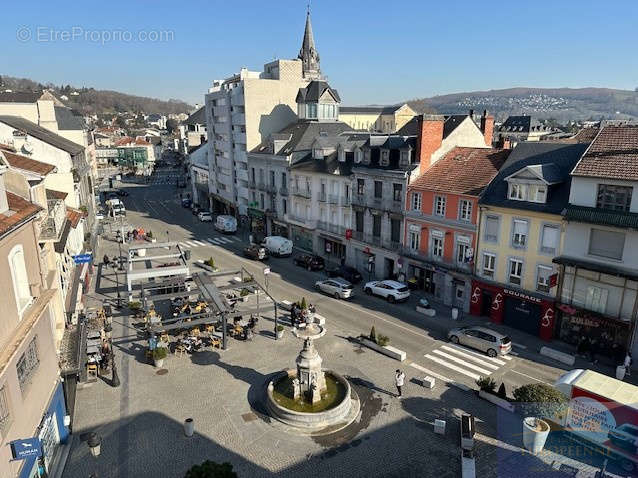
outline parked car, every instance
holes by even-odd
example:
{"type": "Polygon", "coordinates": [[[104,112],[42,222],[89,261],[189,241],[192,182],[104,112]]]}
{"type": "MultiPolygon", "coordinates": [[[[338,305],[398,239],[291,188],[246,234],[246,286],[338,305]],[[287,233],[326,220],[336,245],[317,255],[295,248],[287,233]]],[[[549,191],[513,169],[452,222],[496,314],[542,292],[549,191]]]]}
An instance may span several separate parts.
{"type": "Polygon", "coordinates": [[[638,449],[638,426],[630,423],[625,423],[608,432],[608,436],[611,442],[616,446],[635,454],[638,449]]]}
{"type": "Polygon", "coordinates": [[[448,332],[448,338],[452,343],[464,345],[482,351],[491,357],[495,357],[499,355],[507,355],[511,350],[512,346],[511,339],[507,336],[500,333],[484,327],[474,326],[463,326],[465,327],[454,328],[448,332]]]}
{"type": "Polygon", "coordinates": [[[406,285],[396,281],[390,280],[384,280],[382,281],[372,281],[365,284],[364,291],[369,295],[375,295],[384,298],[390,302],[395,302],[407,300],[410,295],[408,288],[406,285]]]}
{"type": "Polygon", "coordinates": [[[129,196],[129,192],[124,190],[117,190],[116,194],[121,197],[125,197],[129,196]]]}
{"type": "Polygon", "coordinates": [[[354,294],[354,289],[352,284],[343,278],[332,278],[325,280],[318,281],[314,284],[319,290],[338,299],[346,299],[352,297],[354,294]]]}
{"type": "Polygon", "coordinates": [[[204,211],[202,211],[198,213],[198,219],[202,222],[212,222],[212,216],[210,212],[204,211]]]}
{"type": "Polygon", "coordinates": [[[191,208],[193,215],[198,215],[200,211],[202,211],[198,204],[193,204],[192,203],[191,208]]]}
{"type": "Polygon", "coordinates": [[[215,225],[215,229],[221,232],[226,233],[235,233],[237,230],[237,221],[235,217],[227,215],[220,215],[216,217],[215,225]]]}
{"type": "Polygon", "coordinates": [[[252,244],[244,248],[244,255],[249,258],[255,260],[264,260],[268,259],[268,253],[265,248],[257,244],[252,244]]]}
{"type": "Polygon", "coordinates": [[[191,208],[192,204],[192,200],[189,198],[183,198],[181,202],[182,207],[187,208],[191,208]]]}
{"type": "Polygon", "coordinates": [[[292,255],[292,251],[293,245],[292,241],[288,239],[281,236],[266,236],[261,244],[263,246],[264,246],[271,255],[281,257],[287,257],[292,255]]]}
{"type": "Polygon", "coordinates": [[[303,255],[296,256],[293,260],[294,264],[305,268],[310,271],[313,270],[315,271],[324,269],[325,266],[324,259],[318,256],[313,255],[301,254],[303,255]]]}
{"type": "Polygon", "coordinates": [[[327,270],[328,277],[341,277],[345,279],[353,284],[357,284],[361,281],[363,277],[355,268],[345,265],[341,265],[335,269],[327,270]]]}
{"type": "Polygon", "coordinates": [[[104,211],[100,209],[98,209],[96,213],[96,220],[103,220],[105,217],[104,211]]]}

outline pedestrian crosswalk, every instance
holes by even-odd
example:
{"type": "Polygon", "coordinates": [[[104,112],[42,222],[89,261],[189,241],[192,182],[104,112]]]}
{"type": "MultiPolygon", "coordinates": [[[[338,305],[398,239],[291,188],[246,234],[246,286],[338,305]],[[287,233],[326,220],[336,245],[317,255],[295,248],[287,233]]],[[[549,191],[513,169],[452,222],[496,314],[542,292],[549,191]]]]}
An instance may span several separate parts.
{"type": "Polygon", "coordinates": [[[476,380],[483,376],[488,376],[495,372],[514,358],[508,355],[495,357],[493,358],[479,352],[474,351],[459,345],[449,343],[441,346],[423,356],[429,361],[428,365],[432,367],[436,365],[443,367],[446,372],[443,373],[449,373],[450,370],[476,380]]]}
{"type": "Polygon", "coordinates": [[[193,239],[188,241],[180,241],[179,244],[184,247],[191,248],[211,246],[219,246],[236,242],[241,242],[241,240],[235,236],[227,237],[221,236],[216,237],[210,237],[205,239],[197,240],[193,239]]]}

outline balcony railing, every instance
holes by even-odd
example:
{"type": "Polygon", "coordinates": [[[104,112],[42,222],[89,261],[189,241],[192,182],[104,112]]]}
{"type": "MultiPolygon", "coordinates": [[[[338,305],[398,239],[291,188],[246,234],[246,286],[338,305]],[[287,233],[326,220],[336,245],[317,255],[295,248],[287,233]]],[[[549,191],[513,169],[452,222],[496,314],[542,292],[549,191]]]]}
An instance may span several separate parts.
{"type": "Polygon", "coordinates": [[[342,236],[345,236],[346,227],[342,226],[336,225],[326,221],[317,221],[317,228],[321,230],[342,236]]]}
{"type": "Polygon", "coordinates": [[[388,199],[373,197],[367,197],[363,195],[354,194],[352,198],[352,205],[393,212],[399,213],[403,213],[403,205],[401,200],[388,199]]]}
{"type": "Polygon", "coordinates": [[[267,190],[267,186],[265,182],[261,181],[257,184],[258,189],[262,191],[266,191],[267,190]]]}
{"type": "Polygon", "coordinates": [[[327,198],[327,196],[325,192],[320,192],[318,196],[318,200],[321,202],[326,202],[327,198]]]}
{"type": "Polygon", "coordinates": [[[270,193],[274,194],[277,192],[277,188],[275,184],[267,184],[266,186],[266,190],[270,193]]]}
{"type": "Polygon", "coordinates": [[[286,215],[287,220],[302,224],[306,227],[309,228],[314,229],[316,224],[314,220],[308,219],[290,213],[286,215]]]}
{"type": "Polygon", "coordinates": [[[340,205],[343,207],[350,207],[351,205],[351,198],[342,196],[340,201],[340,205]]]}
{"type": "Polygon", "coordinates": [[[409,246],[401,246],[399,249],[404,256],[413,258],[414,259],[436,263],[444,265],[448,267],[467,272],[471,272],[473,263],[471,262],[444,259],[424,252],[425,251],[411,249],[409,246]]]}
{"type": "Polygon", "coordinates": [[[257,187],[257,186],[256,182],[252,179],[251,178],[248,182],[248,187],[252,189],[256,189],[257,187]]]}
{"type": "Polygon", "coordinates": [[[365,197],[364,195],[355,194],[352,198],[352,204],[356,206],[360,206],[363,207],[367,206],[365,197]]]}
{"type": "Polygon", "coordinates": [[[292,192],[293,195],[304,198],[309,199],[311,199],[312,195],[312,194],[311,190],[306,189],[296,188],[293,187],[292,192]]]}
{"type": "Polygon", "coordinates": [[[353,239],[360,241],[363,241],[364,235],[363,231],[358,231],[354,230],[353,229],[352,234],[353,239]]]}
{"type": "Polygon", "coordinates": [[[284,196],[288,196],[289,192],[287,188],[282,186],[279,190],[280,195],[284,196]]]}
{"type": "Polygon", "coordinates": [[[370,234],[365,234],[364,239],[365,242],[371,244],[375,246],[380,246],[382,245],[382,241],[381,236],[377,236],[370,234]]]}
{"type": "Polygon", "coordinates": [[[331,204],[338,204],[339,202],[339,196],[334,194],[330,194],[328,197],[328,202],[331,204]]]}
{"type": "Polygon", "coordinates": [[[66,218],[66,207],[63,200],[47,200],[47,204],[48,212],[46,218],[41,222],[40,231],[40,241],[56,241],[60,238],[66,218]]]}

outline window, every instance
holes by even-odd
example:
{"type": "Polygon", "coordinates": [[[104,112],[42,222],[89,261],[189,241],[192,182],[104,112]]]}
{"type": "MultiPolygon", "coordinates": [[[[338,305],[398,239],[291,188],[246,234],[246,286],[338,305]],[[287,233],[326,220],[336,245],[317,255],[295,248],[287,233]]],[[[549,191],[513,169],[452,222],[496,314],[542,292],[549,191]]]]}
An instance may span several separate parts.
{"type": "Polygon", "coordinates": [[[632,187],[601,184],[598,185],[597,206],[599,208],[622,211],[629,211],[632,197],[632,187]]]}
{"type": "Polygon", "coordinates": [[[287,174],[284,172],[282,172],[281,175],[281,187],[283,188],[287,188],[287,174]]]}
{"type": "Polygon", "coordinates": [[[270,171],[270,184],[273,188],[275,185],[275,173],[274,171],[270,171]]]}
{"type": "Polygon", "coordinates": [[[470,245],[465,243],[459,243],[457,246],[457,264],[462,265],[467,264],[470,260],[470,245]]]}
{"type": "Polygon", "coordinates": [[[472,202],[468,200],[461,200],[459,206],[459,219],[462,221],[470,222],[471,221],[472,209],[472,202]]]}
{"type": "Polygon", "coordinates": [[[509,282],[516,285],[521,285],[522,269],[523,265],[523,261],[516,259],[510,259],[509,278],[509,282]]]}
{"type": "Polygon", "coordinates": [[[438,259],[442,259],[443,257],[443,244],[444,244],[442,235],[440,236],[433,236],[432,239],[432,250],[431,248],[433,258],[438,259]]]}
{"type": "Polygon", "coordinates": [[[602,257],[618,260],[622,260],[625,238],[625,233],[596,229],[592,228],[590,235],[589,254],[602,257]]]}
{"type": "Polygon", "coordinates": [[[276,196],[272,195],[270,197],[270,209],[272,212],[276,212],[276,206],[275,197],[276,196]]]}
{"type": "Polygon", "coordinates": [[[37,343],[36,341],[37,337],[34,337],[28,345],[25,351],[19,359],[16,365],[18,380],[22,393],[24,393],[31,381],[39,365],[39,357],[37,343]]]}
{"type": "Polygon", "coordinates": [[[414,192],[413,194],[412,192],[412,210],[417,211],[421,211],[421,193],[414,192]]]}
{"type": "Polygon", "coordinates": [[[317,117],[317,104],[315,103],[310,103],[306,105],[307,111],[307,117],[312,119],[316,119],[317,117]]]}
{"type": "Polygon", "coordinates": [[[373,236],[376,237],[380,237],[381,233],[381,216],[379,215],[373,215],[373,236]]]}
{"type": "Polygon", "coordinates": [[[410,231],[409,234],[409,241],[410,249],[414,251],[418,251],[419,250],[420,242],[420,232],[410,231]]]}
{"type": "Polygon", "coordinates": [[[255,172],[255,168],[253,168],[255,167],[251,168],[251,176],[252,182],[255,182],[256,180],[255,172]]]}
{"type": "Polygon", "coordinates": [[[381,150],[380,165],[380,166],[384,167],[389,165],[389,151],[387,150],[381,150]]]}
{"type": "Polygon", "coordinates": [[[383,185],[382,181],[374,181],[374,197],[377,198],[382,198],[382,195],[383,185]]]}
{"type": "Polygon", "coordinates": [[[10,409],[6,387],[3,385],[0,389],[0,436],[4,437],[6,432],[11,424],[11,416],[10,409]]]}
{"type": "Polygon", "coordinates": [[[409,151],[401,151],[400,156],[400,165],[403,166],[407,166],[409,163],[409,151]]]}
{"type": "Polygon", "coordinates": [[[359,232],[363,232],[364,226],[364,217],[363,212],[359,211],[355,211],[355,223],[356,231],[359,232]]]}
{"type": "Polygon", "coordinates": [[[357,195],[364,195],[365,187],[365,180],[363,179],[357,179],[357,195]]]}
{"type": "Polygon", "coordinates": [[[21,245],[16,245],[11,251],[8,257],[15,297],[19,315],[21,316],[25,310],[30,304],[32,300],[30,292],[29,281],[25,265],[23,249],[21,245]]]}
{"type": "Polygon", "coordinates": [[[262,192],[260,195],[260,208],[263,210],[265,207],[264,195],[262,192]]]}
{"type": "Polygon", "coordinates": [[[436,196],[435,199],[435,207],[434,211],[435,215],[441,216],[445,216],[445,214],[446,200],[444,196],[436,196]]]}
{"type": "Polygon", "coordinates": [[[537,270],[537,283],[536,287],[537,291],[543,292],[545,293],[549,293],[550,289],[549,281],[550,283],[550,277],[553,273],[553,268],[548,266],[542,265],[538,265],[537,270]]]}
{"type": "Polygon", "coordinates": [[[530,185],[528,188],[528,200],[532,202],[545,203],[546,199],[547,189],[545,185],[530,185]]]}
{"type": "Polygon", "coordinates": [[[495,270],[495,262],[496,256],[490,253],[484,252],[483,255],[483,275],[487,277],[493,278],[495,270]]]}
{"type": "Polygon", "coordinates": [[[390,219],[391,233],[391,241],[396,243],[400,242],[401,220],[397,219],[390,219]]]}
{"type": "Polygon", "coordinates": [[[525,184],[510,182],[509,187],[508,197],[513,200],[534,202],[541,203],[546,203],[547,187],[543,184],[525,184]]]}
{"type": "Polygon", "coordinates": [[[589,310],[595,311],[601,313],[605,313],[607,300],[608,296],[608,290],[598,287],[592,286],[588,286],[587,291],[585,302],[585,307],[589,310]]]}
{"type": "Polygon", "coordinates": [[[518,200],[525,200],[526,195],[526,191],[527,185],[523,184],[511,183],[509,185],[509,199],[518,200]]]}
{"type": "Polygon", "coordinates": [[[484,237],[486,241],[493,242],[498,242],[499,221],[499,217],[495,216],[486,216],[485,223],[485,228],[484,237]]]}
{"type": "Polygon", "coordinates": [[[393,186],[393,200],[398,202],[402,201],[402,184],[394,183],[393,186]]]}
{"type": "Polygon", "coordinates": [[[541,246],[541,252],[552,254],[556,253],[559,241],[559,227],[552,225],[543,225],[542,231],[541,246]]]}
{"type": "Polygon", "coordinates": [[[524,220],[514,220],[513,227],[512,242],[512,246],[521,248],[525,247],[527,242],[528,228],[528,222],[524,220]]]}
{"type": "Polygon", "coordinates": [[[283,214],[287,214],[287,201],[288,200],[284,199],[282,201],[282,210],[283,214]]]}

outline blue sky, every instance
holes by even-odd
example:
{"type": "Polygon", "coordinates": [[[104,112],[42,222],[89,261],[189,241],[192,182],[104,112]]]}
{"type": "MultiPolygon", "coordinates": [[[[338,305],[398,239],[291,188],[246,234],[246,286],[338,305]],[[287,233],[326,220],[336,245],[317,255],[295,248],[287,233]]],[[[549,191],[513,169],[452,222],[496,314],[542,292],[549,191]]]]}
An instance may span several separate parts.
{"type": "MultiPolygon", "coordinates": [[[[455,92],[523,86],[544,87],[603,87],[634,89],[638,84],[638,28],[638,0],[610,0],[606,2],[561,0],[528,2],[403,0],[394,2],[373,0],[313,0],[312,21],[323,73],[340,93],[345,105],[391,103],[408,99],[455,92]]],[[[38,81],[89,86],[166,99],[177,98],[200,103],[212,80],[228,76],[243,67],[258,69],[274,57],[296,58],[303,34],[306,0],[186,1],[116,0],[94,3],[67,1],[64,9],[55,1],[28,1],[0,15],[0,74],[31,78],[38,81]],[[148,36],[165,35],[164,41],[140,41],[139,32],[148,36]]]]}

